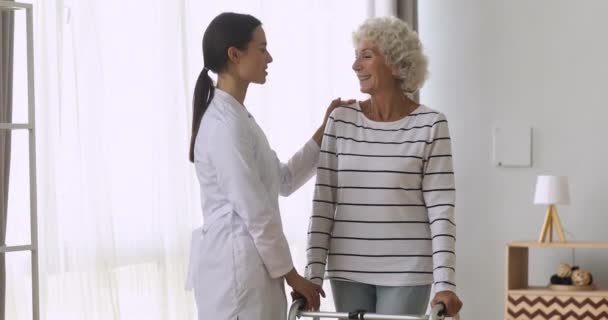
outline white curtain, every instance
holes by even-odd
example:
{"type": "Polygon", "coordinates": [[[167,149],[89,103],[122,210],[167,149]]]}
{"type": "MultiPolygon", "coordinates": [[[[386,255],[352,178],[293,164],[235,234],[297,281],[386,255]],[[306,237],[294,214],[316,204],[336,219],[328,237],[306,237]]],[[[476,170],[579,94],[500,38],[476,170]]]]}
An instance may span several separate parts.
{"type": "MultiPolygon", "coordinates": [[[[193,84],[202,66],[201,39],[205,28],[213,17],[224,11],[251,13],[263,22],[274,61],[270,66],[267,85],[251,87],[246,104],[263,128],[280,157],[285,160],[306,141],[321,122],[326,106],[335,97],[360,98],[357,83],[350,67],[354,58],[350,33],[368,15],[367,0],[236,1],[90,0],[34,0],[38,163],[38,192],[42,319],[52,320],[163,319],[195,319],[196,313],[191,292],[183,290],[191,230],[202,223],[198,186],[192,166],[187,160],[193,84]]],[[[280,200],[285,228],[297,267],[302,273],[305,263],[306,231],[311,204],[312,181],[292,197],[280,200]]],[[[7,319],[23,320],[31,318],[29,292],[28,261],[8,262],[7,319]]],[[[30,233],[25,230],[12,229],[9,234],[30,233]]],[[[328,298],[324,307],[333,309],[333,302],[328,298]]],[[[27,162],[12,162],[16,166],[25,166],[27,162]]]]}

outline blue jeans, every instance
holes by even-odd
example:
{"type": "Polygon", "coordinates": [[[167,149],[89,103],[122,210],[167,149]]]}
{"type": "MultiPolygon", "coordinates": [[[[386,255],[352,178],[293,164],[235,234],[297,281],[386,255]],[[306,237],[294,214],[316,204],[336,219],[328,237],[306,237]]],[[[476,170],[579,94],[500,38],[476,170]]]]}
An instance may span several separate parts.
{"type": "Polygon", "coordinates": [[[348,312],[358,310],[365,310],[371,313],[398,315],[421,315],[425,314],[428,306],[430,297],[431,285],[390,287],[392,286],[379,286],[361,283],[336,280],[330,280],[331,287],[337,312],[348,312]]]}

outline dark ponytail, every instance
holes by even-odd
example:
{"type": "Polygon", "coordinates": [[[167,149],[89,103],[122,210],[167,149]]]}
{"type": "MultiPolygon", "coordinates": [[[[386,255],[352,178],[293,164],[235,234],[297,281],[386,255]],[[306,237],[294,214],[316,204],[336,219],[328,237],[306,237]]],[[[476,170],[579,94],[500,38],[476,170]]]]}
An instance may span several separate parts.
{"type": "Polygon", "coordinates": [[[192,132],[190,144],[189,160],[194,163],[194,147],[196,139],[200,126],[201,121],[204,114],[214,95],[214,88],[212,80],[208,74],[208,70],[205,66],[201,72],[196,82],[193,99],[193,111],[192,132]]]}
{"type": "Polygon", "coordinates": [[[254,31],[261,23],[258,19],[250,15],[233,13],[222,13],[211,21],[204,34],[202,44],[203,49],[204,67],[199,76],[196,82],[193,99],[192,135],[190,143],[189,160],[194,163],[194,150],[196,139],[201,123],[203,116],[214,96],[215,89],[212,80],[208,74],[209,70],[217,74],[225,70],[228,62],[227,52],[230,47],[234,47],[243,50],[247,48],[248,43],[252,40],[254,31]]]}

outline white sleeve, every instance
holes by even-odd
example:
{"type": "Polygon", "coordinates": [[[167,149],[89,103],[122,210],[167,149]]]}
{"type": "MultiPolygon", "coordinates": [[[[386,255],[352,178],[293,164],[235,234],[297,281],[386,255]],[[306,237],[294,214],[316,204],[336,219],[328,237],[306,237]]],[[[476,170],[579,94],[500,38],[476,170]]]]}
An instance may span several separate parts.
{"type": "Polygon", "coordinates": [[[422,185],[424,200],[428,212],[431,230],[433,254],[433,268],[434,284],[437,292],[446,290],[454,292],[456,288],[455,277],[455,238],[456,234],[455,215],[455,183],[451,151],[451,142],[447,120],[443,114],[439,114],[432,126],[431,131],[430,143],[427,147],[425,154],[425,161],[422,185]]]}
{"type": "Polygon", "coordinates": [[[222,122],[215,128],[211,141],[214,142],[207,145],[210,149],[211,160],[217,171],[218,181],[222,189],[233,206],[236,213],[241,217],[253,239],[258,252],[271,277],[276,278],[283,276],[293,268],[292,260],[288,244],[282,228],[279,211],[272,205],[273,202],[261,181],[258,170],[251,165],[255,163],[254,150],[254,145],[251,134],[245,126],[229,122],[222,122]]]}
{"type": "Polygon", "coordinates": [[[310,218],[308,233],[307,260],[307,264],[305,272],[306,278],[317,284],[322,285],[325,270],[329,247],[329,241],[331,236],[336,209],[338,178],[337,172],[338,162],[334,122],[330,116],[326,127],[319,157],[319,166],[317,171],[312,214],[310,218]]]}
{"type": "Polygon", "coordinates": [[[287,164],[280,163],[281,177],[280,194],[283,196],[288,196],[298,189],[312,177],[315,173],[319,158],[319,147],[314,139],[310,139],[302,148],[291,157],[287,164]]]}

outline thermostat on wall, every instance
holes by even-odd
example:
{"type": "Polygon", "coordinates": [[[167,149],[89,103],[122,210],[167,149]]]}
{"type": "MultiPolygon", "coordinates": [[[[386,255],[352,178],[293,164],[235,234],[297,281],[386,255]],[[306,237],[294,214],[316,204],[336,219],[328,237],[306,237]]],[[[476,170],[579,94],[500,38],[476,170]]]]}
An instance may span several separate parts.
{"type": "Polygon", "coordinates": [[[493,131],[493,157],[494,165],[501,167],[531,167],[532,163],[532,128],[528,126],[496,126],[493,131]]]}

